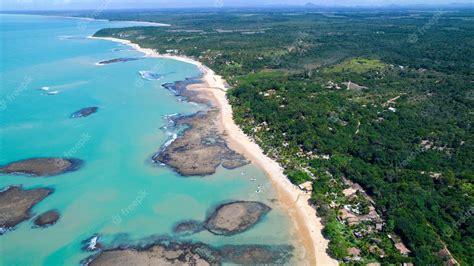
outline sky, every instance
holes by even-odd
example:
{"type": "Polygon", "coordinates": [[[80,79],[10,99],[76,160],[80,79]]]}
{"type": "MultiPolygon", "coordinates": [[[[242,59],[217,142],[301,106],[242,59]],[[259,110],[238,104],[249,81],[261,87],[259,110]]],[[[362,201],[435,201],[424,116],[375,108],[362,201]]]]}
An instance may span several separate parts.
{"type": "Polygon", "coordinates": [[[105,6],[108,8],[160,8],[186,7],[250,7],[261,6],[284,5],[303,5],[308,2],[318,5],[325,6],[373,6],[396,5],[402,5],[425,4],[431,5],[446,4],[451,2],[473,4],[474,0],[455,0],[451,1],[441,0],[178,0],[173,1],[171,0],[0,0],[0,10],[55,10],[78,9],[92,9],[105,6]]]}

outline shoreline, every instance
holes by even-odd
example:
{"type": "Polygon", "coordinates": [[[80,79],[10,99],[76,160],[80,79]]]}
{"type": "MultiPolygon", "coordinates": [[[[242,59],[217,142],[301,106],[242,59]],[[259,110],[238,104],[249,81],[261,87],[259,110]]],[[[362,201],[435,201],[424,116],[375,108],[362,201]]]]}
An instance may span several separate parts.
{"type": "Polygon", "coordinates": [[[305,256],[308,260],[310,265],[338,265],[337,260],[331,258],[326,251],[329,241],[322,236],[322,232],[323,226],[320,219],[316,214],[316,210],[308,202],[312,194],[304,192],[290,182],[288,178],[284,175],[283,170],[278,163],[264,154],[262,149],[251,139],[234,123],[232,108],[227,99],[227,88],[225,80],[211,69],[203,65],[203,64],[188,57],[168,54],[160,54],[152,49],[144,48],[128,40],[108,37],[95,37],[91,36],[87,38],[112,41],[127,45],[140,52],[144,53],[144,57],[150,57],[172,59],[192,64],[198,67],[202,74],[201,79],[202,83],[188,86],[191,90],[205,93],[213,97],[220,113],[221,125],[225,133],[223,137],[227,140],[229,147],[237,152],[242,154],[253,163],[263,170],[271,182],[277,193],[279,199],[283,204],[294,223],[295,228],[299,239],[303,244],[306,252],[305,256]]]}

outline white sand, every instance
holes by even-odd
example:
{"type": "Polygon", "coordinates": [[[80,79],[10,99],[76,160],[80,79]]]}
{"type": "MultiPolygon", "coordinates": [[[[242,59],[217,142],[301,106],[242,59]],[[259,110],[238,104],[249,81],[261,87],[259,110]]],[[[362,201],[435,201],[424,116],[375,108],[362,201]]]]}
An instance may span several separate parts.
{"type": "Polygon", "coordinates": [[[192,87],[195,90],[200,90],[204,92],[212,93],[221,111],[222,125],[225,131],[229,146],[233,149],[243,154],[251,161],[262,169],[267,175],[276,189],[280,201],[284,204],[295,223],[296,228],[307,252],[306,257],[309,261],[309,265],[320,265],[325,266],[338,265],[337,260],[330,258],[326,251],[329,242],[322,235],[321,231],[323,228],[321,221],[316,215],[316,210],[307,202],[310,198],[310,194],[303,192],[296,186],[292,184],[284,174],[283,170],[279,164],[264,154],[261,148],[240,129],[233,121],[233,114],[231,106],[228,102],[226,95],[227,88],[225,80],[210,69],[199,62],[187,57],[168,54],[159,54],[152,49],[141,48],[138,44],[131,43],[131,41],[114,38],[105,38],[91,37],[89,38],[100,39],[118,42],[128,45],[150,57],[166,58],[173,59],[196,65],[203,73],[203,84],[192,87]]]}

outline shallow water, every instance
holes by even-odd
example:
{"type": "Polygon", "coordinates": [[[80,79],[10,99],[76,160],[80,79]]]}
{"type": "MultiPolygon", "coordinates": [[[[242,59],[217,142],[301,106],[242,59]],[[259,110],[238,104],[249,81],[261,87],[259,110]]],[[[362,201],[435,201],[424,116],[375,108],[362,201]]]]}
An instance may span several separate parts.
{"type": "Polygon", "coordinates": [[[293,244],[293,234],[288,217],[271,201],[275,195],[264,174],[252,165],[233,170],[218,169],[216,175],[200,178],[181,177],[166,167],[152,164],[150,158],[171,136],[163,128],[166,124],[165,116],[176,113],[191,114],[203,107],[182,102],[169,91],[163,88],[161,84],[199,75],[199,71],[194,65],[172,60],[151,58],[99,66],[97,62],[116,58],[143,57],[140,53],[113,42],[85,38],[100,28],[130,26],[136,24],[129,22],[88,21],[67,18],[17,15],[0,15],[1,46],[0,79],[0,164],[32,157],[75,157],[85,160],[85,166],[76,172],[45,178],[36,178],[16,176],[0,176],[0,188],[20,184],[27,188],[42,187],[54,188],[55,192],[32,209],[33,217],[47,210],[56,209],[62,214],[56,225],[43,229],[33,228],[33,219],[23,222],[13,230],[0,237],[0,265],[35,265],[78,264],[85,258],[94,254],[81,250],[81,241],[100,233],[102,243],[118,245],[131,241],[142,242],[152,235],[173,237],[172,228],[175,223],[188,219],[204,220],[207,212],[220,203],[235,200],[259,200],[274,208],[263,221],[248,231],[234,236],[217,236],[205,231],[182,239],[202,242],[213,245],[230,244],[293,244]],[[87,117],[74,119],[69,116],[82,107],[99,106],[98,112],[87,117]],[[146,80],[140,76],[140,70],[164,74],[159,80],[146,80]],[[255,192],[258,184],[263,187],[261,194],[255,192]],[[52,91],[58,91],[52,95],[45,94],[52,91]]]}

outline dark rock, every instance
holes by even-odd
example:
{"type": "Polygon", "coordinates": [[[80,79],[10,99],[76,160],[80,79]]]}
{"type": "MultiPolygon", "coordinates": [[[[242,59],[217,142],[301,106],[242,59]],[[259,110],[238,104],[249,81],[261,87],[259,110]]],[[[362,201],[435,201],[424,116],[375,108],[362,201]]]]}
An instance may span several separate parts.
{"type": "Polygon", "coordinates": [[[193,265],[220,265],[224,262],[233,264],[244,265],[259,265],[257,264],[276,265],[288,264],[293,254],[293,247],[288,245],[227,245],[216,248],[203,243],[181,243],[170,240],[160,240],[146,246],[132,246],[128,245],[111,249],[106,249],[99,254],[87,258],[83,263],[87,265],[193,265]]]}
{"type": "Polygon", "coordinates": [[[293,247],[286,245],[278,245],[274,246],[266,245],[226,245],[218,249],[223,261],[226,262],[239,265],[254,265],[258,264],[273,265],[281,265],[288,264],[292,256],[293,247]]]}
{"type": "Polygon", "coordinates": [[[184,235],[189,235],[197,233],[203,230],[204,229],[202,223],[197,221],[191,220],[189,221],[187,221],[181,222],[175,225],[173,229],[173,232],[177,234],[184,235]]]}
{"type": "Polygon", "coordinates": [[[86,117],[98,111],[98,107],[87,107],[82,109],[81,109],[77,111],[72,114],[71,113],[71,118],[75,118],[86,117]]]}
{"type": "Polygon", "coordinates": [[[97,64],[102,65],[103,65],[115,63],[120,63],[132,61],[139,60],[142,58],[118,58],[114,59],[101,61],[97,64]]]}
{"type": "Polygon", "coordinates": [[[211,232],[218,235],[231,235],[243,232],[243,231],[247,230],[254,225],[266,214],[272,209],[265,204],[258,202],[242,201],[238,201],[221,205],[208,217],[204,225],[205,228],[211,232]]]}
{"type": "Polygon", "coordinates": [[[202,81],[195,79],[187,79],[187,80],[163,84],[162,86],[188,101],[206,105],[210,108],[204,112],[199,112],[190,116],[182,116],[176,117],[174,125],[178,129],[185,128],[178,137],[170,144],[164,147],[152,158],[154,162],[165,164],[169,166],[183,176],[202,176],[214,174],[216,170],[221,164],[224,168],[231,169],[243,166],[249,163],[243,155],[236,152],[229,147],[224,137],[225,133],[222,126],[220,118],[220,113],[214,94],[193,88],[195,86],[201,86],[202,81]]]}
{"type": "Polygon", "coordinates": [[[83,164],[83,161],[79,159],[69,158],[34,158],[14,162],[0,168],[0,173],[3,174],[22,175],[35,176],[50,176],[59,175],[64,173],[78,170],[83,164]]]}
{"type": "Polygon", "coordinates": [[[52,225],[56,223],[60,216],[60,215],[57,211],[53,210],[50,210],[40,215],[34,220],[34,224],[41,227],[46,227],[52,225]]]}
{"type": "Polygon", "coordinates": [[[27,190],[22,189],[21,187],[14,186],[0,192],[0,228],[9,228],[14,227],[21,222],[30,218],[30,211],[32,207],[36,204],[41,201],[54,191],[47,188],[42,188],[27,190]]]}
{"type": "Polygon", "coordinates": [[[223,137],[223,133],[219,124],[219,110],[213,109],[206,112],[201,112],[191,116],[181,116],[176,119],[175,126],[180,128],[187,127],[179,137],[153,157],[153,161],[165,164],[171,167],[183,176],[203,176],[213,174],[220,165],[229,169],[233,169],[245,165],[249,163],[245,157],[229,148],[223,137]]]}
{"type": "Polygon", "coordinates": [[[190,244],[170,243],[160,242],[144,248],[131,247],[123,248],[118,248],[104,251],[97,256],[91,259],[88,265],[94,266],[97,265],[101,265],[105,266],[109,265],[113,266],[118,265],[220,265],[220,259],[219,255],[215,250],[204,244],[190,244]]]}
{"type": "Polygon", "coordinates": [[[179,81],[172,83],[166,83],[162,85],[165,88],[172,92],[177,96],[183,97],[182,98],[186,101],[191,102],[208,105],[209,107],[213,107],[213,102],[208,98],[196,91],[188,90],[187,87],[191,85],[203,83],[199,80],[195,79],[187,79],[183,81],[179,81]]]}

